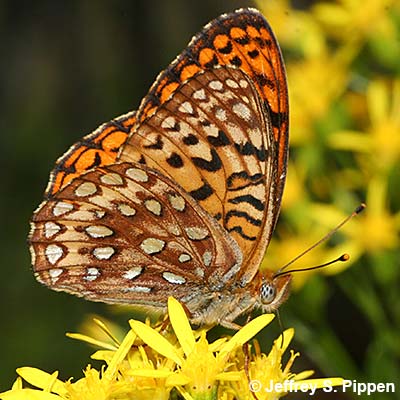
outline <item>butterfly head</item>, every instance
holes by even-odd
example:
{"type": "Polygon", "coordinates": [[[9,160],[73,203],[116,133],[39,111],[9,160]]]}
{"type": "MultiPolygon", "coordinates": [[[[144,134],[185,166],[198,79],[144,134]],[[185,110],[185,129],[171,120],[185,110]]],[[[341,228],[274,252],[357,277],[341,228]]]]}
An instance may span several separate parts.
{"type": "Polygon", "coordinates": [[[273,271],[265,271],[259,274],[258,284],[257,291],[257,303],[258,307],[262,309],[266,313],[270,313],[279,308],[282,303],[287,299],[290,290],[291,274],[279,276],[275,278],[273,271]]]}

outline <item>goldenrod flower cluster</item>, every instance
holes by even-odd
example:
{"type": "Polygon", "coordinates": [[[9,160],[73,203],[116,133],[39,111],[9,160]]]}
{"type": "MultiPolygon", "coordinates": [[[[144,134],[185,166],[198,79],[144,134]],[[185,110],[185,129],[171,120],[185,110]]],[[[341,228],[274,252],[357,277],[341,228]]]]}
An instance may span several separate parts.
{"type": "MultiPolygon", "coordinates": [[[[346,252],[351,255],[351,261],[324,270],[328,274],[336,273],[365,256],[370,259],[399,248],[400,222],[396,182],[400,165],[400,46],[399,39],[400,3],[396,0],[315,1],[308,9],[295,9],[291,0],[255,0],[256,5],[266,17],[276,33],[284,55],[288,78],[290,113],[290,154],[287,181],[283,197],[282,215],[276,231],[265,261],[265,266],[277,269],[325,234],[362,202],[367,204],[366,212],[339,231],[342,242],[337,242],[335,247],[320,246],[304,257],[300,266],[316,265],[346,252]]],[[[295,287],[301,285],[308,273],[294,275],[295,287]]]]}
{"type": "MultiPolygon", "coordinates": [[[[264,314],[252,320],[231,337],[224,337],[210,343],[207,339],[206,330],[193,331],[183,308],[174,298],[168,300],[169,323],[160,324],[153,328],[147,324],[134,320],[129,321],[131,328],[125,336],[121,343],[117,342],[112,346],[108,343],[103,344],[104,350],[97,351],[91,358],[104,361],[103,367],[99,370],[88,365],[83,372],[84,376],[77,380],[71,379],[65,382],[58,379],[58,371],[50,374],[29,366],[17,369],[18,377],[11,390],[0,394],[1,400],[166,400],[172,398],[178,394],[186,400],[208,400],[217,399],[232,400],[253,399],[253,393],[261,400],[271,400],[278,399],[291,391],[329,387],[343,384],[343,378],[315,379],[307,379],[314,371],[304,371],[297,374],[291,371],[295,358],[299,355],[292,351],[285,366],[282,365],[282,357],[294,335],[293,329],[285,330],[273,344],[269,355],[258,351],[245,354],[242,347],[274,319],[274,314],[264,314]]],[[[102,344],[97,340],[75,333],[74,337],[91,343],[102,344]]],[[[117,341],[107,327],[100,324],[110,337],[117,341]]]]}

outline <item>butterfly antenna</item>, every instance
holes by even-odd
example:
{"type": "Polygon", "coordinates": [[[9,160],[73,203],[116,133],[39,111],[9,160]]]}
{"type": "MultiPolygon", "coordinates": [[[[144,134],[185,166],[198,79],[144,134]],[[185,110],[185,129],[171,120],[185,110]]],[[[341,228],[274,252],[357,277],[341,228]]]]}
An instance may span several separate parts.
{"type": "Polygon", "coordinates": [[[275,277],[293,272],[304,271],[320,268],[327,266],[339,261],[347,261],[350,257],[346,254],[342,255],[336,259],[325,264],[305,269],[285,271],[287,267],[291,265],[306,254],[322,243],[326,241],[331,237],[344,225],[353,218],[362,212],[366,207],[365,203],[361,203],[353,212],[334,228],[323,237],[311,246],[290,261],[278,270],[274,276],[275,277]]]}
{"type": "Polygon", "coordinates": [[[279,276],[290,274],[294,272],[301,272],[313,270],[322,268],[333,264],[337,262],[344,262],[349,260],[350,256],[346,253],[339,257],[326,263],[311,267],[307,268],[293,269],[287,271],[279,272],[274,275],[274,279],[275,278],[279,276]]]}

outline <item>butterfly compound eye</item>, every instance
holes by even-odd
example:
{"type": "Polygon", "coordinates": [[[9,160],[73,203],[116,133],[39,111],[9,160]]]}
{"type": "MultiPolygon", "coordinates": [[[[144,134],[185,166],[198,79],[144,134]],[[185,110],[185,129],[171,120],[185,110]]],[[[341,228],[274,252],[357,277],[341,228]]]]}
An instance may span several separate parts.
{"type": "Polygon", "coordinates": [[[264,304],[268,304],[272,303],[275,299],[276,295],[276,290],[275,286],[271,283],[263,283],[261,287],[260,292],[261,302],[264,304]]]}

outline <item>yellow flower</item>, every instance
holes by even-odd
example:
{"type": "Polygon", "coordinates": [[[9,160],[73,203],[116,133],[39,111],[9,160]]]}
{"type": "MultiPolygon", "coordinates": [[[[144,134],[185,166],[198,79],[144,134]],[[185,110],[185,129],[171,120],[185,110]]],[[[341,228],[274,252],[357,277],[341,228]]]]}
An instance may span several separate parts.
{"type": "Polygon", "coordinates": [[[127,395],[131,390],[128,383],[117,379],[118,367],[129,351],[135,339],[134,333],[130,330],[119,347],[118,350],[114,352],[107,369],[100,372],[88,365],[84,372],[84,377],[73,383],[71,381],[63,382],[57,379],[58,372],[51,374],[41,371],[35,368],[26,367],[17,369],[18,375],[31,385],[42,390],[27,389],[20,387],[11,389],[11,391],[0,394],[0,399],[10,400],[19,399],[58,400],[62,399],[69,400],[107,400],[119,398],[124,399],[128,399],[127,395]]]}
{"type": "MultiPolygon", "coordinates": [[[[394,249],[399,247],[400,213],[391,213],[387,206],[387,195],[388,191],[387,182],[387,178],[377,173],[370,181],[367,188],[366,202],[367,208],[363,213],[341,229],[341,233],[345,235],[346,238],[343,243],[335,247],[338,253],[347,252],[351,254],[351,259],[353,262],[362,255],[366,253],[372,254],[387,250],[394,249]]],[[[336,210],[331,207],[323,205],[314,205],[312,208],[312,214],[316,220],[322,220],[328,224],[332,224],[336,221],[343,219],[345,215],[336,210]]]]}
{"type": "Polygon", "coordinates": [[[360,218],[355,226],[360,237],[359,241],[359,245],[363,247],[366,251],[371,253],[398,248],[399,244],[400,220],[400,212],[395,214],[390,212],[387,206],[388,182],[386,177],[376,175],[370,182],[367,189],[367,194],[366,201],[368,206],[364,218],[360,218]]]}
{"type": "Polygon", "coordinates": [[[308,391],[314,394],[316,389],[320,388],[338,386],[343,385],[343,378],[306,379],[314,373],[309,370],[296,374],[290,371],[295,359],[300,355],[292,351],[289,360],[282,369],[282,356],[290,343],[294,335],[294,329],[286,329],[279,338],[274,341],[271,351],[268,355],[257,352],[250,363],[249,370],[249,380],[247,380],[244,371],[242,380],[230,384],[239,400],[252,400],[254,393],[259,400],[276,400],[291,392],[295,392],[308,391]]]}
{"type": "Polygon", "coordinates": [[[320,54],[325,48],[325,38],[320,26],[316,22],[314,17],[309,13],[291,8],[291,2],[288,0],[277,0],[273,1],[257,0],[255,2],[260,10],[265,16],[272,27],[274,32],[279,40],[280,45],[284,48],[286,47],[295,48],[296,52],[300,52],[307,57],[311,57],[320,54]]]}
{"type": "Polygon", "coordinates": [[[287,66],[288,78],[290,85],[291,125],[291,144],[299,146],[311,141],[314,141],[316,133],[313,127],[314,123],[325,116],[332,104],[343,92],[347,83],[348,77],[348,70],[345,62],[342,58],[342,54],[332,54],[326,53],[318,56],[292,63],[287,66]]]}
{"type": "MultiPolygon", "coordinates": [[[[202,331],[197,341],[195,337],[183,308],[175,299],[170,298],[168,302],[168,309],[172,327],[178,340],[179,346],[173,344],[155,330],[139,321],[130,321],[130,325],[135,332],[143,341],[157,352],[176,363],[178,369],[173,373],[167,375],[166,385],[176,387],[186,399],[216,399],[219,381],[227,381],[240,379],[240,374],[236,371],[225,372],[229,365],[229,355],[245,343],[271,322],[275,316],[268,314],[257,317],[244,327],[228,340],[218,340],[210,345],[206,338],[206,331],[202,331]]],[[[151,375],[152,370],[137,372],[140,374],[144,373],[151,375]]]]}
{"type": "Polygon", "coordinates": [[[365,132],[359,131],[344,130],[336,132],[330,136],[330,144],[332,148],[358,152],[365,155],[366,159],[361,161],[366,171],[373,173],[377,172],[377,168],[384,171],[394,166],[400,159],[400,91],[400,80],[395,81],[390,85],[381,80],[371,81],[368,87],[366,95],[368,113],[370,121],[370,125],[365,132]]]}
{"type": "Polygon", "coordinates": [[[377,31],[386,32],[393,24],[389,17],[388,9],[396,4],[396,0],[361,0],[343,1],[332,2],[320,2],[313,7],[313,12],[317,19],[323,23],[332,36],[340,38],[344,40],[355,40],[369,36],[375,35],[377,31]]]}
{"type": "MultiPolygon", "coordinates": [[[[252,320],[231,337],[220,338],[209,344],[206,335],[206,330],[192,331],[183,307],[171,297],[168,302],[169,317],[173,331],[164,324],[153,328],[146,324],[133,320],[129,321],[132,327],[121,342],[116,345],[116,350],[109,350],[110,345],[105,343],[105,350],[98,351],[91,357],[106,362],[101,369],[97,370],[88,365],[84,371],[84,377],[74,382],[70,380],[63,382],[57,378],[58,372],[51,374],[29,367],[20,368],[16,371],[19,375],[11,390],[0,394],[1,400],[168,400],[174,387],[187,400],[233,400],[252,399],[248,380],[245,371],[246,358],[241,347],[273,320],[274,316],[269,314],[262,315],[252,320]],[[24,381],[30,385],[36,389],[24,387],[24,381]]],[[[249,371],[253,390],[257,389],[258,381],[261,386],[273,381],[276,387],[273,398],[265,391],[257,395],[259,399],[276,399],[304,384],[311,388],[324,386],[323,380],[303,380],[311,375],[311,370],[296,374],[290,371],[294,360],[298,355],[292,352],[289,362],[282,368],[282,357],[293,336],[293,330],[287,330],[274,344],[270,353],[266,355],[259,350],[249,360],[249,371]],[[279,389],[277,385],[292,380],[291,386],[285,386],[279,389]]],[[[97,323],[110,337],[114,337],[111,331],[98,320],[97,323]]],[[[81,339],[90,343],[102,344],[92,338],[82,335],[81,339]]],[[[340,378],[330,378],[331,385],[340,384],[340,378]]]]}
{"type": "Polygon", "coordinates": [[[79,400],[83,399],[88,400],[107,400],[113,398],[116,392],[120,392],[123,388],[128,389],[123,382],[117,382],[109,378],[89,365],[84,371],[84,377],[73,383],[69,381],[65,383],[65,388],[68,394],[64,397],[73,400],[79,400]]]}
{"type": "Polygon", "coordinates": [[[58,394],[62,395],[66,393],[64,383],[57,379],[58,372],[53,373],[51,375],[38,369],[29,367],[17,368],[17,373],[20,375],[15,382],[11,390],[6,392],[0,393],[0,399],[5,400],[60,400],[58,394]],[[23,383],[21,378],[22,378],[33,386],[42,388],[42,390],[40,391],[33,389],[23,387],[23,383]]]}
{"type": "Polygon", "coordinates": [[[288,169],[285,187],[282,200],[282,212],[289,211],[293,209],[299,204],[305,204],[308,200],[308,194],[305,189],[306,181],[306,172],[303,164],[296,165],[294,162],[290,161],[288,163],[288,169]]]}

